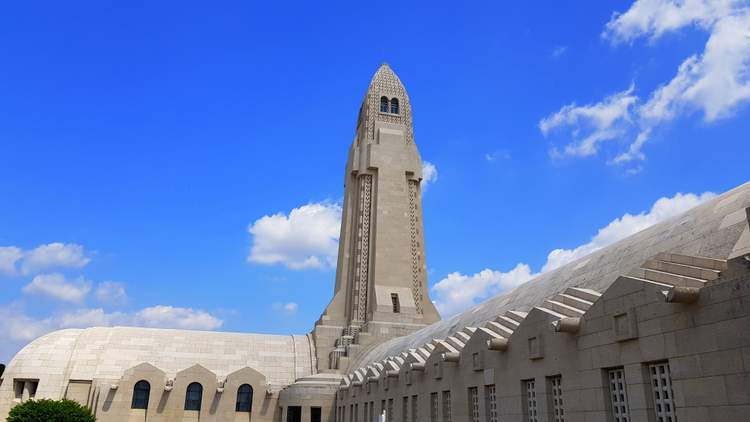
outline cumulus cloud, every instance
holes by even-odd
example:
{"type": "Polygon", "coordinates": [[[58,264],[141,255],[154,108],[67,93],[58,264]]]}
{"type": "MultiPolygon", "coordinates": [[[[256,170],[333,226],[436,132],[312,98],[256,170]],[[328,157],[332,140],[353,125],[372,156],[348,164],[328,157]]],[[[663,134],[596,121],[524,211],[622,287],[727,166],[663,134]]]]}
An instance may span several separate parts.
{"type": "Polygon", "coordinates": [[[333,268],[336,264],[338,243],[341,221],[341,205],[327,202],[309,204],[293,209],[289,214],[279,213],[262,217],[251,224],[248,230],[253,238],[248,262],[267,265],[282,264],[291,269],[324,268],[333,268]]]}
{"type": "Polygon", "coordinates": [[[626,90],[612,95],[597,103],[579,106],[574,103],[565,106],[555,113],[543,119],[539,123],[540,131],[546,136],[555,129],[563,127],[576,127],[573,133],[574,141],[567,145],[562,152],[553,148],[552,153],[553,157],[564,156],[588,156],[596,154],[600,143],[617,138],[623,134],[625,129],[632,119],[631,115],[633,106],[638,98],[633,94],[634,84],[626,90]]]}
{"type": "Polygon", "coordinates": [[[16,275],[16,263],[22,258],[23,254],[22,250],[20,248],[12,246],[7,247],[0,247],[0,274],[12,275],[16,275]]]}
{"type": "Polygon", "coordinates": [[[104,281],[106,282],[99,283],[95,291],[94,295],[99,303],[115,306],[120,306],[127,303],[128,299],[124,284],[113,281],[104,281]]]}
{"type": "Polygon", "coordinates": [[[422,180],[421,184],[422,192],[426,191],[429,185],[430,185],[437,181],[438,177],[438,171],[435,165],[427,161],[422,161],[422,180]]]}
{"type": "Polygon", "coordinates": [[[83,246],[75,244],[65,244],[58,242],[42,245],[25,253],[21,263],[21,269],[23,274],[28,274],[51,268],[80,268],[86,265],[90,262],[90,258],[85,255],[83,246]]]}
{"type": "Polygon", "coordinates": [[[657,199],[649,210],[634,215],[629,213],[613,220],[594,235],[589,242],[571,249],[558,248],[550,252],[540,272],[533,272],[528,264],[519,263],[511,270],[506,272],[487,269],[468,276],[458,272],[450,273],[432,287],[435,297],[435,304],[443,316],[450,316],[501,292],[509,290],[532,279],[538,275],[555,269],[647,228],[657,223],[676,216],[716,196],[713,192],[707,192],[699,195],[691,193],[684,194],[678,193],[671,197],[664,197],[657,199]]]}
{"type": "Polygon", "coordinates": [[[0,341],[0,361],[8,361],[13,354],[24,344],[42,335],[55,330],[67,328],[84,328],[98,326],[136,326],[158,328],[169,328],[207,330],[213,330],[218,328],[224,323],[221,319],[203,310],[162,305],[145,308],[135,312],[107,312],[101,308],[83,308],[72,311],[60,313],[46,318],[35,318],[26,314],[22,308],[17,305],[0,306],[0,341]]]}
{"type": "Polygon", "coordinates": [[[297,312],[298,308],[298,304],[294,302],[282,303],[277,302],[272,305],[273,310],[288,316],[293,315],[297,312]]]}
{"type": "Polygon", "coordinates": [[[446,316],[454,314],[475,304],[488,297],[513,288],[531,279],[534,275],[527,264],[519,263],[510,271],[504,272],[486,269],[472,275],[465,275],[458,272],[451,273],[435,284],[432,288],[436,295],[435,304],[442,316],[446,316]]]}
{"type": "Polygon", "coordinates": [[[45,296],[62,301],[77,303],[82,303],[88,293],[91,289],[91,282],[80,277],[75,280],[67,280],[62,274],[56,273],[50,274],[41,274],[34,277],[30,283],[21,290],[25,293],[45,296]]]}
{"type": "MultiPolygon", "coordinates": [[[[567,106],[540,121],[540,130],[546,136],[551,128],[565,127],[573,139],[564,149],[564,155],[579,156],[593,155],[597,153],[596,145],[606,140],[621,139],[629,141],[627,149],[617,154],[610,164],[620,164],[645,159],[642,148],[659,125],[695,111],[701,112],[705,121],[710,123],[733,115],[739,107],[750,100],[750,7],[748,1],[716,0],[637,0],[624,14],[615,13],[601,36],[615,44],[634,41],[643,37],[655,42],[665,34],[689,27],[698,28],[710,34],[702,52],[690,55],[679,66],[674,77],[661,85],[643,99],[632,93],[632,88],[626,91],[630,97],[627,106],[619,108],[618,118],[599,122],[587,115],[576,119],[576,106],[567,106]],[[578,138],[583,132],[588,134],[584,139],[578,138]]],[[[621,92],[583,109],[594,108],[606,108],[621,92]]],[[[553,148],[553,155],[560,153],[553,148]]]]}
{"type": "Polygon", "coordinates": [[[24,250],[15,246],[0,247],[0,273],[8,275],[27,275],[54,268],[79,268],[83,267],[89,263],[90,259],[85,252],[83,246],[76,244],[66,244],[59,242],[54,242],[48,244],[42,245],[30,250],[24,250]]]}

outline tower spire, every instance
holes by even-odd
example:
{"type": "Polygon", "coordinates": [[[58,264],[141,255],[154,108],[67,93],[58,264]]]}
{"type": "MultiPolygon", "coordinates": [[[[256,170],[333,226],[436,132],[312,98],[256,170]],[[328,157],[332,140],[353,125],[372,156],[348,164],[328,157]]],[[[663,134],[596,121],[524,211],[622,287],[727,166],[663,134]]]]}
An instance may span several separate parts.
{"type": "Polygon", "coordinates": [[[349,355],[349,344],[355,336],[360,345],[393,337],[395,333],[403,335],[439,320],[439,316],[428,296],[421,203],[421,161],[413,137],[411,106],[408,95],[400,79],[387,64],[382,64],[371,80],[360,111],[355,138],[350,149],[345,175],[345,192],[334,297],[319,320],[314,331],[319,354],[327,350],[338,356],[334,359],[319,356],[319,362],[328,360],[329,370],[342,369],[338,357],[349,355]],[[324,347],[324,343],[333,343],[333,349],[324,347]]]}

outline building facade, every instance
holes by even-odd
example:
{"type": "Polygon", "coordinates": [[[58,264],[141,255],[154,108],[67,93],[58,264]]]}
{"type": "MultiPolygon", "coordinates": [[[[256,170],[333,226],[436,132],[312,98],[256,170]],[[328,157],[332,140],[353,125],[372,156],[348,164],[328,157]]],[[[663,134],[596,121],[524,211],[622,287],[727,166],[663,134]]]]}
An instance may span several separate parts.
{"type": "MultiPolygon", "coordinates": [[[[100,421],[240,421],[314,422],[587,421],[745,421],[750,411],[750,182],[670,220],[665,221],[442,321],[428,296],[421,203],[421,163],[414,139],[411,105],[403,84],[386,64],[374,75],[361,106],[345,172],[345,193],[334,295],[309,335],[281,336],[122,327],[61,330],[38,338],[19,352],[0,376],[0,418],[14,405],[32,398],[70,398],[90,407],[100,421]]],[[[553,211],[547,224],[555,224],[553,211]]]]}

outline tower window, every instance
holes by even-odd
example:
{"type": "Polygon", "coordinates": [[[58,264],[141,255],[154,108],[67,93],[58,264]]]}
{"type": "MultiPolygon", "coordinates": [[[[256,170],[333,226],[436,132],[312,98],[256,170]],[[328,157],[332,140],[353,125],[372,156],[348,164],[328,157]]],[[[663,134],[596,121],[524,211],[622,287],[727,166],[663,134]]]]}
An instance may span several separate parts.
{"type": "Polygon", "coordinates": [[[387,97],[383,96],[382,96],[380,100],[380,112],[382,112],[387,113],[389,110],[389,102],[387,97]]]}
{"type": "Polygon", "coordinates": [[[148,381],[144,380],[139,380],[134,386],[131,405],[131,409],[147,409],[148,407],[150,391],[150,385],[148,381]]]}
{"type": "Polygon", "coordinates": [[[188,385],[185,398],[185,404],[184,409],[189,410],[200,411],[202,402],[202,393],[203,389],[201,383],[194,382],[188,385]]]}
{"type": "Polygon", "coordinates": [[[393,313],[400,313],[400,304],[398,296],[396,293],[392,293],[391,296],[392,303],[393,309],[393,313]]]}
{"type": "MultiPolygon", "coordinates": [[[[399,114],[399,102],[397,98],[392,98],[390,102],[390,113],[395,114],[399,114]]],[[[382,98],[381,100],[381,105],[382,103],[382,98]]]]}
{"type": "Polygon", "coordinates": [[[251,412],[253,395],[253,391],[252,387],[248,384],[243,384],[238,388],[236,404],[236,412],[251,412]]]}

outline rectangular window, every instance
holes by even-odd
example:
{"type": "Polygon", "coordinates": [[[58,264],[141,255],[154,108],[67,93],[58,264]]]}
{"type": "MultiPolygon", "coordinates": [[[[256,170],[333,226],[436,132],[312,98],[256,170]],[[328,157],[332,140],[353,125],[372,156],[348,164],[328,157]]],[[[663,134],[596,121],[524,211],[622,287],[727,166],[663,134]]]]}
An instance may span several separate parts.
{"type": "Polygon", "coordinates": [[[388,399],[388,404],[387,413],[386,418],[387,416],[387,421],[390,422],[394,420],[394,399],[390,398],[392,399],[388,399]]]}
{"type": "Polygon", "coordinates": [[[438,409],[439,411],[438,402],[438,394],[439,393],[435,392],[430,394],[430,421],[433,422],[438,422],[438,409]]]}
{"type": "Polygon", "coordinates": [[[561,376],[558,376],[547,377],[548,383],[548,389],[550,392],[549,399],[550,397],[550,409],[552,413],[552,422],[564,422],[564,414],[562,392],[561,376]]]}
{"type": "Polygon", "coordinates": [[[629,422],[629,409],[626,388],[626,384],[623,367],[607,370],[609,384],[610,400],[613,422],[629,422]]]}
{"type": "Polygon", "coordinates": [[[393,309],[393,313],[400,313],[400,304],[398,295],[396,293],[392,293],[391,296],[392,303],[393,309]]]}
{"type": "Polygon", "coordinates": [[[535,380],[533,379],[523,381],[523,390],[525,393],[525,420],[528,422],[538,422],[537,401],[535,385],[535,380]]]}
{"type": "Polygon", "coordinates": [[[478,393],[478,387],[470,387],[468,390],[468,396],[469,414],[472,422],[480,422],[479,402],[478,393]]]}
{"type": "Polygon", "coordinates": [[[311,407],[311,422],[321,422],[321,408],[319,407],[311,407]]]}
{"type": "Polygon", "coordinates": [[[365,422],[367,422],[368,418],[368,402],[366,402],[364,403],[363,412],[363,417],[365,422]]]}
{"type": "Polygon", "coordinates": [[[354,422],[354,409],[353,405],[350,405],[349,414],[349,422],[354,422]]]}
{"type": "Polygon", "coordinates": [[[651,382],[651,386],[654,399],[654,410],[657,422],[676,422],[675,414],[670,371],[668,362],[662,362],[660,363],[652,364],[648,366],[651,382]]]}
{"type": "Polygon", "coordinates": [[[408,405],[409,400],[407,395],[403,397],[402,410],[402,422],[409,422],[408,405]]]}
{"type": "Polygon", "coordinates": [[[412,399],[412,421],[416,422],[419,421],[418,416],[418,396],[413,394],[412,399]]]}
{"type": "Polygon", "coordinates": [[[498,422],[498,414],[496,394],[496,388],[494,384],[485,386],[485,400],[486,422],[498,422]]]}
{"type": "Polygon", "coordinates": [[[442,412],[443,422],[451,422],[451,411],[452,413],[451,404],[451,393],[448,389],[448,391],[443,391],[442,394],[443,403],[442,404],[442,412]]]}
{"type": "Polygon", "coordinates": [[[359,408],[358,404],[359,403],[355,404],[353,416],[354,416],[354,422],[359,422],[359,408]]]}

